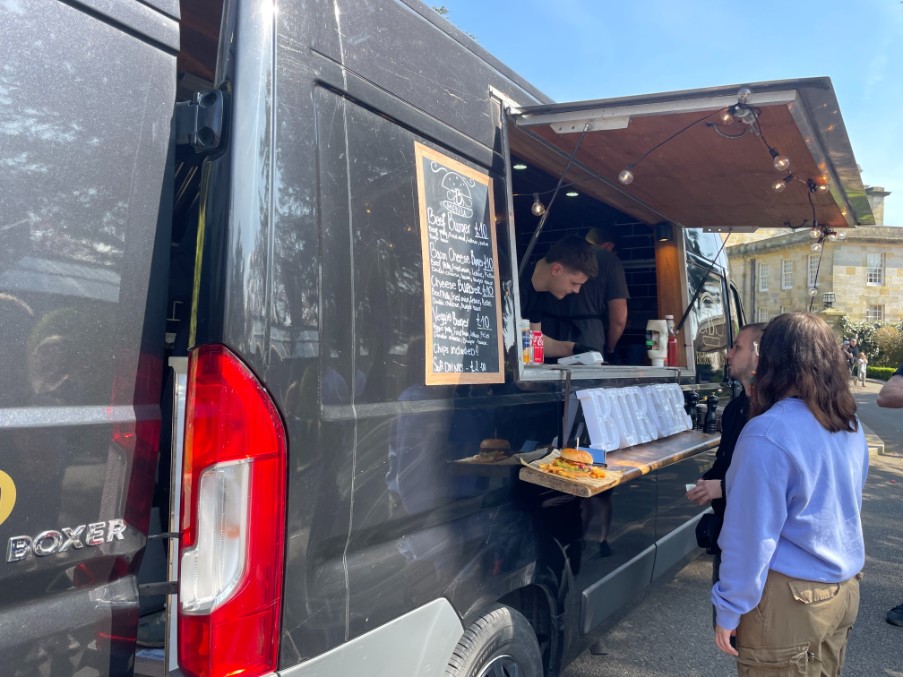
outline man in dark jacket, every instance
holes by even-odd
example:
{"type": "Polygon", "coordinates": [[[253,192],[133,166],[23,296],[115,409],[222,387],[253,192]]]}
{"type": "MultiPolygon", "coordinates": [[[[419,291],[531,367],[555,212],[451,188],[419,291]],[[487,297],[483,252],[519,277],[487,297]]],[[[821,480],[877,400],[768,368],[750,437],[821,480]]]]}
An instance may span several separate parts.
{"type": "Polygon", "coordinates": [[[689,499],[700,505],[704,505],[711,502],[715,524],[711,532],[712,542],[710,549],[715,555],[713,563],[713,582],[717,582],[720,563],[720,552],[717,546],[717,540],[723,520],[726,505],[724,487],[723,483],[738,439],[748,416],[748,406],[756,368],[758,363],[758,343],[765,329],[766,323],[757,323],[744,326],[739,333],[732,348],[727,352],[727,360],[731,376],[742,384],[744,390],[726,406],[722,414],[721,423],[721,439],[713,465],[687,494],[689,499]]]}

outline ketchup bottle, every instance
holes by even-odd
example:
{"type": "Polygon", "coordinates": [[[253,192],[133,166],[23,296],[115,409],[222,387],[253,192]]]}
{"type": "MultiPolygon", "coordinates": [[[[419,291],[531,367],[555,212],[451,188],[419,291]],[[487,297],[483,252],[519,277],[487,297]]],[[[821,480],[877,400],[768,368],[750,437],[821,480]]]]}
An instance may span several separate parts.
{"type": "Polygon", "coordinates": [[[675,330],[675,325],[673,315],[665,315],[666,324],[668,328],[667,347],[666,365],[670,367],[675,367],[679,366],[678,353],[678,342],[675,330]]]}

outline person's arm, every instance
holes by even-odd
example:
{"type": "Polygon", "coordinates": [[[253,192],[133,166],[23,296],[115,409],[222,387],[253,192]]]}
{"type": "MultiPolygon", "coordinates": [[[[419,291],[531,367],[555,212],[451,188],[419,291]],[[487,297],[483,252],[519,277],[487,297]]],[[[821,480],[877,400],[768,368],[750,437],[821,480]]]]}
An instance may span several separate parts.
{"type": "Polygon", "coordinates": [[[712,588],[711,599],[717,614],[717,623],[722,629],[733,630],[738,626],[740,617],[754,608],[759,603],[771,560],[787,517],[786,491],[794,479],[795,472],[786,453],[765,436],[745,432],[741,435],[727,475],[726,484],[730,488],[723,526],[718,541],[722,554],[719,582],[712,588]]]}
{"type": "Polygon", "coordinates": [[[628,315],[627,298],[613,299],[608,301],[608,322],[607,341],[606,352],[614,352],[614,351],[626,327],[628,315]]]}
{"type": "Polygon", "coordinates": [[[903,375],[898,374],[891,377],[879,392],[877,399],[878,406],[888,408],[903,408],[903,375]]]}
{"type": "Polygon", "coordinates": [[[687,495],[690,500],[699,505],[705,505],[713,500],[723,498],[722,485],[721,479],[713,479],[709,480],[703,479],[698,479],[694,488],[687,492],[687,495]]]}
{"type": "MultiPolygon", "coordinates": [[[[558,358],[573,355],[573,353],[575,343],[571,341],[563,341],[555,339],[543,334],[543,349],[544,357],[558,358]]],[[[531,331],[542,331],[541,323],[530,322],[530,327],[531,331]]]]}

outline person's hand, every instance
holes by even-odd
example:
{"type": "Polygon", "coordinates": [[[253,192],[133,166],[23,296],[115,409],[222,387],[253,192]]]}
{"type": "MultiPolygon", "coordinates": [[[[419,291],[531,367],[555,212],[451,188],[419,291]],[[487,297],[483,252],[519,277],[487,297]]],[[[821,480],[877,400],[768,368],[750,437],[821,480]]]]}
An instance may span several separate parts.
{"type": "Polygon", "coordinates": [[[735,658],[739,655],[737,650],[731,645],[731,637],[736,636],[736,629],[732,630],[723,629],[720,625],[716,625],[715,632],[715,642],[717,647],[724,653],[735,658]]]}
{"type": "Polygon", "coordinates": [[[710,480],[698,479],[694,488],[686,493],[689,499],[699,505],[704,505],[710,502],[714,499],[722,498],[721,480],[710,480]]]}

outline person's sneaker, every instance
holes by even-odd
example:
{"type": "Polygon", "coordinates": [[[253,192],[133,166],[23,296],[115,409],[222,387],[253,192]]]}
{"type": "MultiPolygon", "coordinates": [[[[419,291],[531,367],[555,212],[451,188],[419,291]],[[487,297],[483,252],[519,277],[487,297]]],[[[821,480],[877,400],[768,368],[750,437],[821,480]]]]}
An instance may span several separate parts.
{"type": "Polygon", "coordinates": [[[887,613],[886,618],[887,623],[897,626],[903,626],[903,604],[902,604],[892,609],[887,613]]]}

